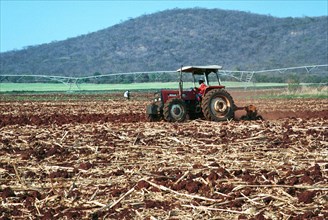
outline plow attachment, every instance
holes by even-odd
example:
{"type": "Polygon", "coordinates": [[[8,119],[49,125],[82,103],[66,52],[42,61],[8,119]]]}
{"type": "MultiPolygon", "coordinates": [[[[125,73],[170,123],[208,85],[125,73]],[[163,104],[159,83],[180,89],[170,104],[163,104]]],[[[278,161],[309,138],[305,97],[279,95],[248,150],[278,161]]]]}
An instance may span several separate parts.
{"type": "Polygon", "coordinates": [[[250,106],[241,107],[237,107],[236,106],[235,111],[240,110],[244,110],[246,111],[246,115],[241,116],[240,120],[263,120],[263,117],[257,113],[257,108],[253,105],[248,105],[250,106]]]}

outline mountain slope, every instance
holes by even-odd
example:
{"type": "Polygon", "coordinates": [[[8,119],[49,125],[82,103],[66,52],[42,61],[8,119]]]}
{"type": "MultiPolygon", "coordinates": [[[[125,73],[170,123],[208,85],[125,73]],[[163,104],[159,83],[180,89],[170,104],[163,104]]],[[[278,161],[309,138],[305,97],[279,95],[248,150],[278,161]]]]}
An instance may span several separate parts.
{"type": "Polygon", "coordinates": [[[1,74],[25,73],[74,76],[92,75],[96,72],[102,73],[140,71],[167,70],[175,70],[181,65],[194,65],[217,64],[223,65],[225,69],[262,69],[315,64],[324,64],[328,62],[328,17],[279,18],[236,11],[228,11],[216,9],[179,9],[169,10],[128,20],[120,24],[96,32],[62,41],[30,47],[24,50],[1,53],[1,74]]]}

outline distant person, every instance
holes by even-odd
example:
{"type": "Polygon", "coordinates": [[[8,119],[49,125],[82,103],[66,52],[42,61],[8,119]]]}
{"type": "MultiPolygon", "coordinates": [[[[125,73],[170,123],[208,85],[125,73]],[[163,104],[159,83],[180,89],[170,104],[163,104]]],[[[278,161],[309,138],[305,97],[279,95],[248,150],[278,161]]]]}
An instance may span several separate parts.
{"type": "Polygon", "coordinates": [[[130,98],[130,91],[128,90],[124,92],[124,97],[129,100],[130,98]]]}

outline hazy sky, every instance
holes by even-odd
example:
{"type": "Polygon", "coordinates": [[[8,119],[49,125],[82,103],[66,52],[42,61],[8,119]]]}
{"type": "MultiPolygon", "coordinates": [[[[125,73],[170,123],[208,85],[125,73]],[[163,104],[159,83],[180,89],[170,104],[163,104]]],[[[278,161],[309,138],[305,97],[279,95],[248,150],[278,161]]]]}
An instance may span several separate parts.
{"type": "Polygon", "coordinates": [[[23,47],[56,41],[63,40],[92,32],[112,26],[128,19],[169,9],[178,8],[190,8],[197,7],[213,9],[214,8],[244,11],[280,17],[326,16],[328,16],[328,0],[293,0],[289,1],[269,0],[255,0],[251,1],[247,0],[197,1],[174,1],[164,0],[132,1],[111,1],[107,0],[97,1],[72,1],[46,0],[42,1],[32,0],[0,0],[0,16],[1,20],[0,33],[0,52],[3,52],[15,49],[22,49],[23,47]]]}

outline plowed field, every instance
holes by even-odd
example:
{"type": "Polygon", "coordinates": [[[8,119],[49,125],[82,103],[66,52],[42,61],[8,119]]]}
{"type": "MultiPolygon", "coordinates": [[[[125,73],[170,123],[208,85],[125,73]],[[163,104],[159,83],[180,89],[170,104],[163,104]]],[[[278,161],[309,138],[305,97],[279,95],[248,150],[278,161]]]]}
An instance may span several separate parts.
{"type": "MultiPolygon", "coordinates": [[[[50,101],[12,101],[7,97],[2,97],[0,104],[0,219],[7,219],[328,219],[328,99],[244,99],[236,94],[232,94],[238,106],[253,104],[258,108],[265,121],[234,121],[218,123],[199,120],[188,121],[184,123],[146,122],[145,107],[148,102],[135,96],[131,101],[109,98],[104,95],[99,98],[94,95],[50,101]]],[[[242,112],[237,114],[237,119],[241,116],[242,112]]]]}

